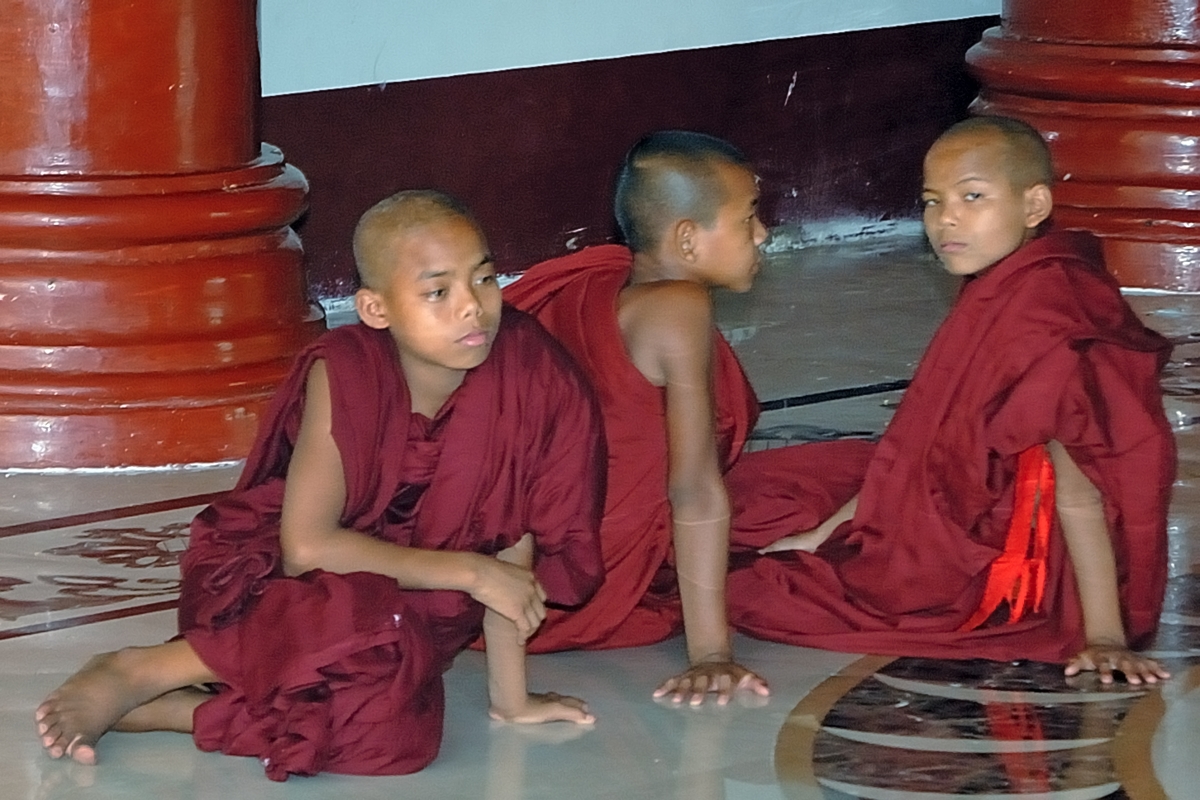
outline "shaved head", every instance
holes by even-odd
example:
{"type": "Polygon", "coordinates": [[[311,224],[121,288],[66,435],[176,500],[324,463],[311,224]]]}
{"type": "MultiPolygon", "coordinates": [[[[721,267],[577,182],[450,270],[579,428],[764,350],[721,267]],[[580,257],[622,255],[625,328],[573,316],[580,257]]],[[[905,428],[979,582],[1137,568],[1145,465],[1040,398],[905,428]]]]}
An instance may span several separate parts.
{"type": "Polygon", "coordinates": [[[705,227],[711,226],[726,200],[726,187],[717,165],[723,163],[737,166],[752,171],[749,161],[737,148],[725,141],[705,134],[687,131],[661,131],[644,136],[628,153],[618,177],[615,195],[615,215],[626,243],[634,252],[649,252],[658,246],[666,229],[679,220],[689,219],[705,227]]]}
{"type": "Polygon", "coordinates": [[[395,263],[395,244],[427,225],[450,218],[466,220],[479,231],[479,225],[465,205],[450,195],[434,190],[405,190],[378,202],[362,215],[355,229],[353,240],[353,251],[362,287],[378,290],[385,284],[395,263]]]}
{"type": "Polygon", "coordinates": [[[994,136],[1001,146],[1001,168],[1015,188],[1023,190],[1038,184],[1052,185],[1054,174],[1050,150],[1037,130],[1023,121],[1003,116],[975,116],[958,123],[947,130],[935,141],[934,145],[968,136],[994,136]]]}

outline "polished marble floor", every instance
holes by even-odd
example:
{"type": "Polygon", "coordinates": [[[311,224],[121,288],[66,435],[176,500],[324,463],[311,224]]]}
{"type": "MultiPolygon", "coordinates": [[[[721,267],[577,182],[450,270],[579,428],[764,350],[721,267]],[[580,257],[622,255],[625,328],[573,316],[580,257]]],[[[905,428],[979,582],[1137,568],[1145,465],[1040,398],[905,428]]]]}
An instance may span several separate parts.
{"type": "MultiPolygon", "coordinates": [[[[44,757],[35,738],[31,712],[41,698],[95,651],[162,641],[173,634],[178,552],[184,547],[189,517],[237,479],[237,465],[173,472],[0,474],[0,777],[0,800],[67,798],[399,797],[516,800],[527,798],[685,798],[697,800],[808,798],[1118,798],[1200,798],[1200,426],[1200,297],[1134,295],[1129,299],[1148,322],[1178,343],[1166,380],[1168,414],[1177,431],[1181,460],[1171,519],[1171,581],[1156,652],[1176,676],[1157,689],[1101,688],[1091,676],[1067,681],[1055,665],[885,658],[824,652],[737,638],[739,657],[771,680],[773,694],[766,700],[741,699],[727,707],[678,708],[649,699],[654,685],[682,663],[681,641],[625,651],[556,654],[531,658],[531,684],[586,697],[599,720],[590,730],[560,725],[524,728],[488,722],[482,660],[477,653],[462,654],[447,677],[448,707],[444,744],[437,762],[420,774],[396,778],[318,777],[271,784],[256,762],[197,752],[188,737],[174,734],[109,734],[100,745],[101,765],[92,768],[44,757]]],[[[720,325],[743,359],[765,406],[754,447],[878,432],[885,426],[921,351],[952,300],[955,283],[932,262],[918,237],[896,236],[773,254],[751,294],[719,298],[720,325]]]]}

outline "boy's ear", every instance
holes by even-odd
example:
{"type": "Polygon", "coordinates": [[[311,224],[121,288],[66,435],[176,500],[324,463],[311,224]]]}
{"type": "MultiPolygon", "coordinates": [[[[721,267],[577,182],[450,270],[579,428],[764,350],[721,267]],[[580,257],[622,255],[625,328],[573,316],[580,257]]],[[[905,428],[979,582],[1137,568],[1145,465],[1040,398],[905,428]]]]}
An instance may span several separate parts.
{"type": "Polygon", "coordinates": [[[1032,229],[1037,227],[1049,217],[1053,208],[1053,202],[1050,188],[1046,184],[1038,183],[1026,189],[1024,193],[1025,211],[1025,222],[1026,228],[1032,229]]]}
{"type": "Polygon", "coordinates": [[[383,329],[388,327],[386,308],[380,295],[372,289],[362,288],[355,293],[355,307],[359,317],[367,326],[377,329],[383,329]]]}
{"type": "Polygon", "coordinates": [[[686,261],[694,261],[697,255],[696,250],[698,244],[697,227],[696,223],[689,219],[680,219],[671,228],[673,238],[672,240],[673,248],[678,256],[686,261]]]}

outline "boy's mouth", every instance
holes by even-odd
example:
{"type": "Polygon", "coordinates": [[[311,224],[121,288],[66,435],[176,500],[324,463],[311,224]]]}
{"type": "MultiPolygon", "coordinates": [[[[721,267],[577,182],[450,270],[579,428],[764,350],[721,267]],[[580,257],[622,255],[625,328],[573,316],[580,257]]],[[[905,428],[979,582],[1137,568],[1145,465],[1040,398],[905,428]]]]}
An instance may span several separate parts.
{"type": "Polygon", "coordinates": [[[491,338],[489,331],[481,329],[475,329],[462,336],[457,340],[459,343],[469,347],[478,347],[488,344],[491,338]]]}

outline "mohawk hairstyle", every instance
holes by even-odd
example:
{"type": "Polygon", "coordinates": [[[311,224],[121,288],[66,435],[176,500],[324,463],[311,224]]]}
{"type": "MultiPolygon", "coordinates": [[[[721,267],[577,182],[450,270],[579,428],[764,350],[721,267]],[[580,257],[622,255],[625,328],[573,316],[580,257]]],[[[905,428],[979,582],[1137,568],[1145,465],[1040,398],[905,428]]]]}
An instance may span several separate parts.
{"type": "Polygon", "coordinates": [[[635,252],[646,252],[657,247],[667,226],[678,219],[690,219],[703,226],[711,225],[726,199],[725,188],[716,165],[724,163],[751,169],[750,163],[741,151],[724,140],[698,132],[671,130],[651,133],[636,143],[626,156],[616,182],[614,213],[626,244],[635,252]]]}

